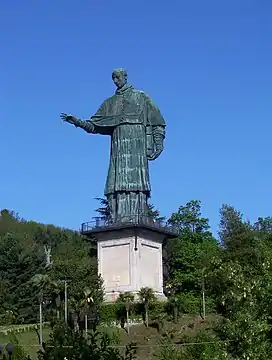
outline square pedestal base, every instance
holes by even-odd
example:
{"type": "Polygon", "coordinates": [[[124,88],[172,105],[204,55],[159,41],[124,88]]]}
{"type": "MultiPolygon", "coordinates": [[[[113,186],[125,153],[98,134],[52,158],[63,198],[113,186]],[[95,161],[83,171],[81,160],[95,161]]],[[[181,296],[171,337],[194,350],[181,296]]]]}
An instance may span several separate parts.
{"type": "Polygon", "coordinates": [[[105,301],[110,302],[116,301],[120,294],[127,291],[135,294],[135,299],[137,299],[137,295],[141,288],[148,287],[153,289],[158,300],[166,300],[163,289],[162,244],[166,234],[148,229],[138,227],[136,228],[125,228],[100,232],[95,233],[98,250],[98,270],[104,281],[105,301]]]}

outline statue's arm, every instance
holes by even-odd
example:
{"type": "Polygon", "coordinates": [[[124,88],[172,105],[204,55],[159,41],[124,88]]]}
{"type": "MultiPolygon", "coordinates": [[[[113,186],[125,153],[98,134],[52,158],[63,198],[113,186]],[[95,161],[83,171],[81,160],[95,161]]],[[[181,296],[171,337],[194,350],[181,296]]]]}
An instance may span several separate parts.
{"type": "Polygon", "coordinates": [[[95,134],[96,132],[94,124],[89,120],[84,120],[76,119],[74,123],[75,126],[78,127],[79,127],[88,133],[92,133],[95,134]]]}
{"type": "Polygon", "coordinates": [[[162,152],[164,148],[165,131],[165,127],[166,127],[165,121],[159,109],[152,101],[148,96],[147,101],[148,105],[148,112],[147,114],[149,122],[152,127],[152,134],[155,147],[155,149],[154,153],[149,156],[149,160],[154,160],[158,158],[162,152]]]}
{"type": "Polygon", "coordinates": [[[65,113],[61,113],[61,118],[62,120],[82,129],[88,133],[100,133],[95,125],[92,121],[92,118],[101,118],[106,115],[107,110],[106,106],[106,102],[104,102],[100,107],[94,116],[89,120],[81,120],[72,115],[68,115],[65,113]]]}
{"type": "Polygon", "coordinates": [[[155,125],[156,126],[152,126],[152,130],[154,142],[156,150],[162,152],[164,147],[165,131],[165,126],[155,125]]]}
{"type": "MultiPolygon", "coordinates": [[[[97,133],[97,131],[96,127],[92,122],[91,120],[80,120],[78,118],[75,124],[76,127],[79,127],[86,131],[88,133],[97,133]]],[[[97,118],[105,116],[107,112],[106,102],[103,102],[102,104],[93,117],[93,118],[97,118]]]]}
{"type": "Polygon", "coordinates": [[[67,113],[61,113],[61,115],[60,116],[63,121],[75,126],[75,127],[79,127],[89,133],[96,133],[95,127],[93,123],[89,120],[81,120],[76,118],[75,116],[66,114],[67,113]]]}

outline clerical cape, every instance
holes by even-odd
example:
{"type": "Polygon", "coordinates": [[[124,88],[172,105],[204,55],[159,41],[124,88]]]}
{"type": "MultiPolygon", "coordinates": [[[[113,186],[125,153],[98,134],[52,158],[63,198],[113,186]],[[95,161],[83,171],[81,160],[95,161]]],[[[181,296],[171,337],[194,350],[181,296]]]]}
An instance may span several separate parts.
{"type": "Polygon", "coordinates": [[[105,195],[115,194],[119,192],[142,192],[149,196],[151,188],[150,184],[148,164],[148,156],[153,151],[154,147],[152,140],[154,132],[158,132],[164,135],[165,127],[165,122],[158,108],[152,102],[145,92],[137,90],[129,85],[125,85],[121,90],[117,90],[115,95],[105,100],[97,112],[88,122],[91,128],[91,132],[111,136],[111,148],[109,169],[105,189],[105,195]]]}

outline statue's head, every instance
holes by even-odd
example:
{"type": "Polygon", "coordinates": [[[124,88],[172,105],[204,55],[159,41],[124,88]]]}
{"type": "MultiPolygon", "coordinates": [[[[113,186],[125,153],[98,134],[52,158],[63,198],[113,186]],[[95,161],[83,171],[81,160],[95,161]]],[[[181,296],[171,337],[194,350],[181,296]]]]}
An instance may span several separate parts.
{"type": "Polygon", "coordinates": [[[112,74],[112,78],[114,83],[118,89],[122,88],[127,82],[127,72],[126,70],[122,68],[117,68],[119,69],[115,69],[112,74]]]}

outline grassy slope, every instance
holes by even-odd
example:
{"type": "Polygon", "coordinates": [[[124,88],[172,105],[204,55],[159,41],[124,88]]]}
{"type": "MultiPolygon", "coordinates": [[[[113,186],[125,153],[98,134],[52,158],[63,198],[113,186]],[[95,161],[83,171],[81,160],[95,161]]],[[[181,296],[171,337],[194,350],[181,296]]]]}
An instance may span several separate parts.
{"type": "MultiPolygon", "coordinates": [[[[139,345],[138,352],[139,359],[150,359],[155,350],[158,349],[158,342],[161,335],[156,328],[152,327],[147,328],[143,325],[137,325],[131,326],[129,336],[126,331],[122,329],[118,330],[121,342],[120,345],[124,347],[131,342],[135,342],[139,345]]],[[[181,336],[185,334],[193,336],[198,330],[209,328],[210,324],[216,320],[216,316],[210,316],[204,321],[198,317],[188,317],[190,316],[181,318],[178,324],[166,323],[162,331],[163,332],[174,333],[173,341],[178,342],[181,336]]],[[[33,331],[29,331],[23,333],[15,334],[19,342],[24,348],[26,352],[30,355],[33,360],[37,359],[36,353],[39,349],[37,334],[33,331]]],[[[11,341],[12,335],[0,335],[0,343],[6,344],[11,341]]],[[[45,342],[48,338],[50,330],[45,328],[44,333],[45,342]]],[[[123,347],[120,351],[124,351],[123,347]]],[[[108,329],[109,333],[112,330],[108,329]]]]}
{"type": "MultiPolygon", "coordinates": [[[[25,350],[31,357],[34,360],[36,359],[36,354],[39,349],[38,339],[37,335],[35,331],[27,331],[20,333],[16,334],[16,338],[17,338],[20,345],[24,347],[25,350]]],[[[13,337],[13,335],[6,335],[0,334],[0,343],[2,344],[6,344],[10,342],[12,343],[13,337]]],[[[49,335],[50,329],[46,328],[44,331],[43,336],[45,341],[48,339],[49,335]]]]}
{"type": "Polygon", "coordinates": [[[124,345],[128,344],[132,341],[140,345],[137,352],[140,359],[146,360],[151,358],[154,351],[158,350],[159,340],[164,332],[172,335],[172,342],[178,343],[183,335],[193,336],[200,330],[208,330],[213,323],[217,321],[218,317],[210,315],[204,322],[200,317],[192,317],[188,316],[183,318],[179,320],[178,324],[170,323],[171,322],[166,323],[160,333],[158,333],[157,329],[153,327],[147,328],[143,325],[132,326],[129,335],[123,330],[121,332],[121,344],[124,345]]]}

